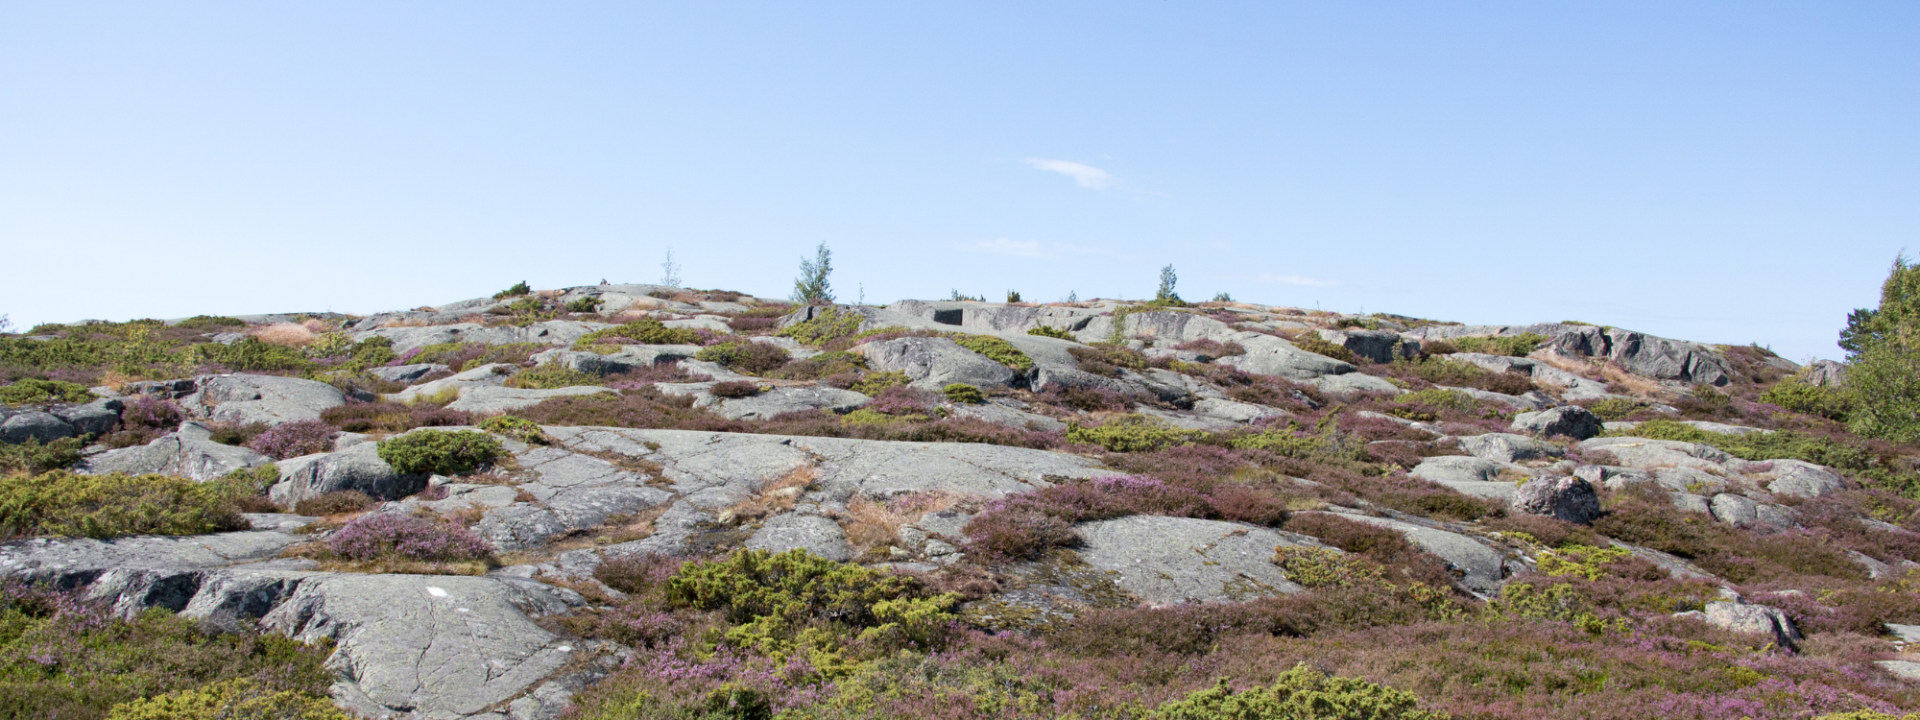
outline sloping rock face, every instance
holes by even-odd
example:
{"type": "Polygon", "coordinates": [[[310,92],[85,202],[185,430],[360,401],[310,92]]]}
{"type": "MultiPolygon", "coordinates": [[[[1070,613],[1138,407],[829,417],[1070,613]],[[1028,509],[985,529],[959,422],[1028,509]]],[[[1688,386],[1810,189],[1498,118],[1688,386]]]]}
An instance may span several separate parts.
{"type": "Polygon", "coordinates": [[[952,326],[961,331],[995,334],[1023,334],[1032,328],[1044,326],[1072,331],[1082,330],[1089,320],[1100,315],[1102,311],[1098,309],[1040,306],[1028,306],[973,302],[936,302],[908,300],[890,304],[886,310],[911,316],[942,325],[952,326]]]}
{"type": "Polygon", "coordinates": [[[1117,585],[1145,602],[1158,605],[1198,602],[1240,601],[1301,591],[1305,588],[1289,580],[1272,560],[1276,546],[1321,547],[1320,542],[1308,537],[1244,524],[1200,519],[1147,516],[1129,516],[1110,520],[1082,523],[1075,527],[1084,544],[1078,554],[1085,563],[1109,573],[1117,585]]]}
{"type": "Polygon", "coordinates": [[[198,391],[181,399],[182,406],[196,415],[218,421],[237,424],[262,423],[273,425],[295,421],[318,420],[324,410],[345,404],[346,398],[340,390],[328,384],[299,378],[236,374],[215,376],[204,376],[198,379],[198,391]]]}
{"type": "Polygon", "coordinates": [[[394,499],[420,491],[426,486],[427,476],[400,474],[379,457],[377,444],[368,442],[335,452],[310,455],[282,461],[276,464],[282,480],[271,488],[270,497],[274,502],[287,506],[334,491],[355,490],[380,499],[394,499]]]}
{"type": "Polygon", "coordinates": [[[870,367],[876,370],[904,372],[912,381],[914,386],[937,391],[951,383],[963,383],[980,387],[1003,387],[1012,384],[1017,376],[1010,368],[963,347],[945,337],[908,337],[859,346],[856,351],[864,355],[870,367]]]}
{"type": "Polygon", "coordinates": [[[212,441],[206,428],[189,422],[181,431],[163,436],[145,445],[111,450],[84,460],[77,470],[87,474],[105,474],[110,473],[175,475],[203,482],[216,479],[233,471],[260,466],[272,462],[272,458],[247,448],[222,444],[212,441]]]}
{"type": "Polygon", "coordinates": [[[1705,345],[1662,338],[1620,329],[1606,329],[1590,326],[1579,326],[1551,337],[1546,348],[1573,356],[1606,358],[1630,373],[1659,379],[1722,386],[1732,381],[1732,369],[1725,357],[1705,345]]]}

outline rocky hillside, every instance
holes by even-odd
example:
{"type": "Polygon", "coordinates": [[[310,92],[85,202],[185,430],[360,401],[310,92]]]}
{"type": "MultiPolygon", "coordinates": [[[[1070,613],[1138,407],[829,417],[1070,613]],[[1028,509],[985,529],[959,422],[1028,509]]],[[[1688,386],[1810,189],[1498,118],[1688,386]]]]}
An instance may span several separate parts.
{"type": "Polygon", "coordinates": [[[1834,404],[1843,366],[1800,367],[1759,347],[1714,346],[1578,322],[1491,327],[1243,304],[900,302],[884,307],[788,304],[727,292],[616,284],[536,291],[521,285],[492,297],[361,317],[316,313],[44,326],[0,338],[0,504],[4,679],[0,709],[14,717],[203,717],[183,708],[248,708],[259,717],[496,718],[1875,718],[1920,705],[1920,585],[1920,448],[1850,435],[1834,404]]]}

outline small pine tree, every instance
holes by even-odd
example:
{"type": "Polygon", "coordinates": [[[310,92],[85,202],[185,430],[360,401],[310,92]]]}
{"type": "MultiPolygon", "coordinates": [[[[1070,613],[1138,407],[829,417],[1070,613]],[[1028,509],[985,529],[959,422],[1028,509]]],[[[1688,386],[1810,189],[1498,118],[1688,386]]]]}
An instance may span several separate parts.
{"type": "Polygon", "coordinates": [[[792,299],[795,303],[809,305],[821,305],[832,304],[834,300],[829,281],[831,270],[831,252],[824,241],[817,246],[815,257],[811,260],[803,258],[800,265],[800,276],[796,279],[792,299]]]}
{"type": "Polygon", "coordinates": [[[1016,290],[1008,290],[1006,297],[1006,302],[1010,304],[1022,302],[1021,294],[1016,290]]]}
{"type": "Polygon", "coordinates": [[[1180,298],[1175,290],[1177,279],[1174,267],[1170,264],[1161,268],[1159,284],[1153,303],[1161,305],[1183,305],[1184,303],[1180,298]]]}
{"type": "Polygon", "coordinates": [[[1220,292],[1215,295],[1213,299],[1214,302],[1234,302],[1234,301],[1228,292],[1220,292]]]}

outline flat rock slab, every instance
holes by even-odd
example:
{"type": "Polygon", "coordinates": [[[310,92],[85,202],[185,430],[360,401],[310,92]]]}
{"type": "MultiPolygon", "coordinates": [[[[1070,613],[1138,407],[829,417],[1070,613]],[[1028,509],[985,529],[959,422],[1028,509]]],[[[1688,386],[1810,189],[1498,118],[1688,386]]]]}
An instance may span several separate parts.
{"type": "Polygon", "coordinates": [[[230,374],[196,378],[197,391],[181,399],[180,405],[193,415],[233,424],[263,423],[271,425],[297,421],[319,420],[323,411],[346,403],[345,394],[329,384],[298,378],[266,375],[230,374]]]}
{"type": "Polygon", "coordinates": [[[802,549],[829,560],[843,562],[852,559],[853,551],[842,529],[831,519],[815,515],[788,513],[771,518],[743,544],[747,548],[783,552],[795,549],[802,549]]]}
{"type": "Polygon", "coordinates": [[[1276,546],[1317,547],[1320,543],[1308,537],[1240,523],[1198,519],[1152,516],[1132,516],[1080,524],[1075,527],[1083,542],[1079,555],[1086,564],[1110,573],[1116,584],[1145,602],[1156,604],[1236,602],[1303,591],[1303,587],[1289,580],[1272,559],[1276,546]]]}
{"type": "Polygon", "coordinates": [[[216,443],[206,437],[203,431],[185,431],[165,435],[145,445],[116,449],[86,459],[76,470],[85,474],[104,474],[116,472],[131,474],[158,474],[180,476],[204,482],[218,478],[235,470],[260,466],[272,462],[272,458],[247,448],[216,443]]]}
{"type": "Polygon", "coordinates": [[[599,386],[574,386],[551,389],[539,389],[496,387],[475,387],[461,390],[459,399],[447,405],[447,409],[476,413],[502,413],[533,406],[552,398],[615,392],[610,388],[599,386]]]}
{"type": "Polygon", "coordinates": [[[723,400],[713,410],[716,414],[731,420],[767,420],[782,414],[816,409],[839,413],[848,412],[869,402],[872,398],[857,392],[825,386],[806,386],[802,387],[781,387],[749,397],[723,400]]]}
{"type": "Polygon", "coordinates": [[[195,536],[140,536],[103,540],[86,538],[22,540],[0,544],[0,575],[66,582],[108,569],[143,568],[199,569],[224,567],[240,563],[276,557],[282,550],[309,538],[275,531],[244,531],[195,536]]]}

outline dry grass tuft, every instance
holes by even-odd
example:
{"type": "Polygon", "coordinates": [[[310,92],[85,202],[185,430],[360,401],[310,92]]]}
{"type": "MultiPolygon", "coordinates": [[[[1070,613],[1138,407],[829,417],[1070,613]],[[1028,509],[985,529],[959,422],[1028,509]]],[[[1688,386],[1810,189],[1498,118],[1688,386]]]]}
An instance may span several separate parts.
{"type": "Polygon", "coordinates": [[[794,468],[766,485],[753,497],[731,506],[719,514],[722,523],[758,519],[792,509],[797,499],[817,480],[818,474],[816,467],[809,465],[794,468]]]}
{"type": "Polygon", "coordinates": [[[880,503],[863,497],[854,497],[848,502],[847,509],[836,518],[858,554],[864,554],[891,546],[897,538],[901,526],[915,522],[926,513],[950,509],[959,502],[959,498],[949,493],[932,492],[909,495],[880,503]]]}
{"type": "Polygon", "coordinates": [[[315,331],[306,325],[295,323],[280,323],[254,330],[253,334],[255,338],[265,343],[290,347],[302,347],[312,342],[316,335],[315,331]]]}

